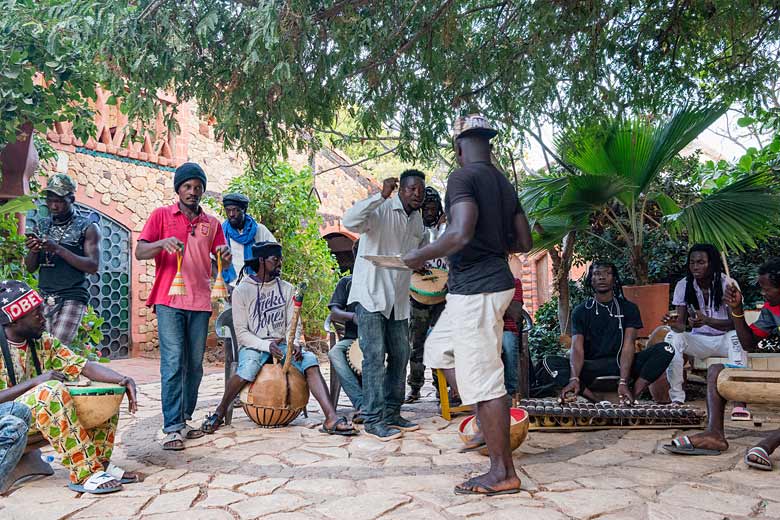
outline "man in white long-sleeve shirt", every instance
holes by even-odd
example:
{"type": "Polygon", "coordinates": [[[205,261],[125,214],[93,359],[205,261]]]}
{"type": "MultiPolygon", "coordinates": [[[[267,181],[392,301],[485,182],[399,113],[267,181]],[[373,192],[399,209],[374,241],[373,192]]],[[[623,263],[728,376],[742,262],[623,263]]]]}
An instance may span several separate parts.
{"type": "MultiPolygon", "coordinates": [[[[239,362],[236,374],[229,379],[221,402],[214,413],[207,416],[201,428],[206,433],[214,433],[223,423],[226,409],[245,385],[254,381],[264,364],[270,362],[272,357],[283,360],[286,354],[286,339],[291,332],[291,321],[294,304],[294,286],[280,278],[282,259],[282,248],[279,243],[263,242],[252,246],[252,257],[245,262],[256,273],[242,279],[232,296],[233,321],[239,346],[239,362]]],[[[325,421],[321,430],[324,434],[353,435],[357,433],[344,417],[338,418],[329,398],[329,392],[319,368],[316,356],[308,351],[302,351],[299,341],[301,334],[301,323],[299,322],[295,334],[292,365],[305,375],[311,392],[319,403],[325,416],[325,421]]]]}
{"type": "Polygon", "coordinates": [[[361,234],[348,303],[357,303],[356,310],[360,346],[363,353],[362,375],[363,393],[363,414],[366,433],[380,440],[385,441],[400,437],[403,431],[415,431],[419,426],[401,417],[400,409],[405,397],[405,376],[410,354],[408,335],[408,321],[410,313],[409,290],[411,271],[378,268],[365,259],[363,255],[402,255],[424,243],[424,227],[419,210],[424,199],[425,179],[423,173],[417,170],[405,170],[400,177],[400,182],[393,178],[385,180],[381,192],[358,202],[343,215],[342,222],[347,229],[361,234]],[[392,195],[397,186],[398,194],[392,195]]]}

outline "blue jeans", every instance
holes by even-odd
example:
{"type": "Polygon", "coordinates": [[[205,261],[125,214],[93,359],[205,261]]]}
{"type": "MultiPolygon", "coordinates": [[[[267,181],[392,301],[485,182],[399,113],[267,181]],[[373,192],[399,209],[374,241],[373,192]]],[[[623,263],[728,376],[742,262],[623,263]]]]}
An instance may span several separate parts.
{"type": "Polygon", "coordinates": [[[31,410],[23,404],[12,401],[0,404],[0,489],[4,488],[8,478],[16,466],[24,451],[27,441],[27,435],[31,418],[31,410]]]}
{"type": "Polygon", "coordinates": [[[203,373],[203,360],[210,316],[212,312],[182,310],[158,304],[154,306],[158,321],[158,331],[160,347],[161,396],[164,422],[163,432],[168,433],[179,431],[185,428],[187,420],[191,419],[196,406],[199,388],[203,373]]]}
{"type": "Polygon", "coordinates": [[[400,415],[400,409],[405,397],[405,387],[406,369],[410,355],[408,319],[396,320],[392,312],[389,319],[384,317],[381,312],[368,312],[359,303],[356,307],[360,346],[363,353],[362,375],[364,404],[363,411],[365,424],[369,426],[392,419],[400,415]]]}
{"type": "Polygon", "coordinates": [[[355,373],[349,365],[347,361],[347,354],[348,350],[355,340],[353,339],[343,339],[335,344],[329,351],[328,355],[331,365],[331,370],[335,371],[343,389],[352,403],[356,411],[362,409],[363,403],[363,393],[361,384],[355,373]]]}
{"type": "MultiPolygon", "coordinates": [[[[243,348],[239,350],[239,361],[236,374],[244,380],[250,382],[254,382],[263,365],[272,361],[272,357],[269,352],[259,351],[248,348],[243,348]]],[[[313,353],[306,351],[302,351],[302,359],[299,361],[293,359],[291,365],[300,371],[304,376],[307,369],[318,365],[317,357],[313,353]]],[[[279,346],[282,351],[286,353],[286,343],[280,343],[279,346]]],[[[278,361],[284,364],[286,358],[286,354],[278,361]]]]}
{"type": "Polygon", "coordinates": [[[504,366],[504,377],[507,393],[511,396],[517,392],[519,384],[519,375],[518,371],[519,355],[519,338],[516,333],[509,331],[504,331],[502,339],[502,358],[504,366]]]}

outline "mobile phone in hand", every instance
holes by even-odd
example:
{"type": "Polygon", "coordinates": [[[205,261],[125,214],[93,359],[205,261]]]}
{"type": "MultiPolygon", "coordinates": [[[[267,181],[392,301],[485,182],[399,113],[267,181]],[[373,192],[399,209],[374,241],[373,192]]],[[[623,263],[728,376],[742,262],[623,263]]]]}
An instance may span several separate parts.
{"type": "Polygon", "coordinates": [[[32,232],[25,232],[25,236],[29,239],[35,239],[40,241],[40,238],[36,233],[32,232]]]}

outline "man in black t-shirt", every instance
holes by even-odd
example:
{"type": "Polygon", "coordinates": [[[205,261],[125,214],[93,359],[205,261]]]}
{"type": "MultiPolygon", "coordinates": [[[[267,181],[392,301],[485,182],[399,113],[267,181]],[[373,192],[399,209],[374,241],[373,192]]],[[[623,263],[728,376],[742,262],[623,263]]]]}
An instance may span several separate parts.
{"type": "Polygon", "coordinates": [[[616,267],[612,263],[595,262],[590,267],[586,283],[594,292],[594,296],[576,307],[572,313],[572,342],[569,372],[564,369],[556,378],[569,381],[561,392],[561,399],[571,400],[581,393],[590,400],[595,399],[590,388],[596,378],[603,376],[619,376],[618,394],[622,404],[631,404],[652,383],[664,374],[674,355],[674,347],[664,342],[649,346],[637,354],[635,351],[636,332],[643,327],[638,307],[624,298],[616,267]]]}
{"type": "Polygon", "coordinates": [[[490,140],[497,133],[482,116],[473,115],[456,120],[454,135],[457,161],[461,167],[449,176],[445,200],[448,226],[443,235],[433,243],[404,256],[404,262],[412,269],[421,269],[427,259],[449,256],[448,292],[445,309],[425,344],[424,364],[433,368],[454,369],[462,404],[475,404],[479,423],[490,455],[491,465],[489,472],[471,479],[455,487],[455,493],[489,495],[518,493],[521,485],[512,461],[509,440],[509,401],[504,384],[504,368],[501,360],[503,317],[514,295],[514,278],[508,266],[508,254],[516,252],[527,252],[532,247],[530,229],[514,188],[504,175],[492,165],[490,140]]]}
{"type": "MultiPolygon", "coordinates": [[[[355,313],[356,301],[348,305],[348,299],[352,283],[352,276],[348,275],[340,279],[328,305],[331,322],[343,325],[344,331],[339,341],[329,350],[328,355],[331,365],[331,369],[336,372],[342,387],[352,403],[356,413],[352,422],[359,423],[363,421],[360,414],[363,402],[362,385],[356,374],[350,366],[347,360],[347,352],[358,337],[357,317],[355,313]]],[[[359,240],[355,240],[353,247],[353,256],[356,257],[359,240]]]]}
{"type": "Polygon", "coordinates": [[[75,337],[82,319],[86,312],[89,299],[87,276],[99,270],[101,254],[101,235],[99,227],[91,218],[77,215],[73,207],[75,201],[76,183],[67,175],[59,173],[51,176],[44,191],[49,216],[39,222],[37,230],[28,230],[26,244],[29,251],[25,258],[25,266],[30,273],[39,271],[39,288],[44,299],[44,313],[47,323],[47,331],[68,346],[75,337]]]}

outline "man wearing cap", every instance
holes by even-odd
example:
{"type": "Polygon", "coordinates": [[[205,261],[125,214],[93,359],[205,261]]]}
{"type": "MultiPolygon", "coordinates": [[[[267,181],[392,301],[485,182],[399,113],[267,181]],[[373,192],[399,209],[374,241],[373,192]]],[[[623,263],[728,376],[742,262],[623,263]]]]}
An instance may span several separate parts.
{"type": "Polygon", "coordinates": [[[249,203],[249,198],[242,194],[236,193],[231,193],[223,195],[223,205],[227,219],[222,224],[222,228],[232,253],[232,263],[223,269],[223,278],[231,287],[235,286],[245,263],[244,259],[250,257],[252,245],[262,242],[277,242],[272,234],[263,224],[258,222],[246,213],[249,203]]]}
{"type": "Polygon", "coordinates": [[[117,384],[125,387],[131,414],[137,410],[135,381],[99,363],[91,362],[72,351],[58,339],[45,332],[45,321],[42,310],[43,298],[23,282],[8,280],[0,283],[0,345],[2,352],[0,363],[0,403],[16,402],[26,405],[32,412],[30,433],[38,432],[46,439],[60,456],[62,465],[69,470],[70,488],[75,491],[99,494],[120,490],[122,485],[137,482],[138,476],[125,471],[110,462],[119,415],[115,415],[104,424],[88,429],[83,427],[68,389],[64,383],[77,380],[80,375],[93,381],[117,384]]]}
{"type": "Polygon", "coordinates": [[[203,359],[211,312],[210,281],[212,270],[211,256],[221,255],[228,264],[232,260],[219,219],[204,212],[199,204],[206,187],[206,174],[200,166],[194,163],[185,163],[178,167],[174,175],[174,186],[178,199],[178,203],[153,210],[140,235],[135,254],[138,260],[155,259],[155,280],[146,304],[153,307],[157,316],[160,351],[161,389],[165,437],[163,441],[163,450],[184,450],[184,439],[200,438],[204,433],[198,428],[190,427],[186,421],[191,419],[196,406],[199,387],[203,373],[203,359]],[[181,273],[186,291],[185,295],[170,295],[169,291],[177,272],[179,256],[181,259],[181,273]]]}
{"type": "Polygon", "coordinates": [[[280,277],[282,262],[282,246],[274,242],[263,242],[251,247],[252,252],[246,262],[255,274],[245,277],[233,293],[233,320],[239,347],[239,358],[236,373],[228,381],[221,401],[215,412],[207,416],[200,429],[212,435],[223,423],[227,408],[246,385],[254,382],[263,365],[275,358],[284,361],[287,353],[287,339],[292,335],[295,339],[292,351],[293,356],[292,365],[304,375],[311,392],[322,408],[325,418],[321,432],[333,435],[351,436],[357,433],[345,417],[337,417],[335,408],[330,401],[328,389],[318,365],[317,357],[311,352],[303,351],[299,342],[303,327],[299,320],[296,330],[292,329],[295,287],[280,277]]]}
{"type": "Polygon", "coordinates": [[[366,433],[384,442],[400,437],[403,431],[418,430],[418,425],[400,416],[400,411],[404,398],[406,368],[410,354],[408,335],[410,271],[377,267],[366,259],[364,255],[395,255],[404,254],[422,244],[425,239],[423,222],[419,211],[424,199],[424,174],[417,170],[405,170],[399,179],[391,178],[385,180],[381,191],[357,203],[344,214],[341,222],[349,230],[361,234],[348,302],[358,304],[355,309],[358,321],[359,344],[363,353],[362,375],[363,393],[363,414],[366,433]],[[392,195],[397,186],[398,194],[392,195]]]}
{"type": "Polygon", "coordinates": [[[489,472],[470,479],[455,488],[455,493],[491,495],[517,493],[520,488],[520,482],[513,465],[509,443],[509,402],[504,383],[504,369],[501,361],[503,317],[515,293],[514,280],[508,264],[508,254],[518,252],[527,252],[532,246],[529,224],[520,205],[515,189],[502,173],[492,164],[490,139],[498,134],[482,116],[475,115],[457,119],[453,139],[459,167],[449,176],[445,201],[448,226],[443,235],[435,242],[405,255],[403,260],[411,269],[420,269],[428,259],[448,256],[450,266],[446,307],[425,344],[425,364],[434,368],[455,369],[457,385],[463,405],[475,404],[478,418],[490,456],[491,466],[489,472]]]}
{"type": "Polygon", "coordinates": [[[44,191],[49,215],[38,223],[38,232],[31,231],[27,233],[26,245],[29,251],[25,258],[25,266],[30,273],[39,270],[39,288],[45,301],[44,306],[48,332],[67,345],[72,342],[87,308],[89,298],[87,276],[99,270],[101,233],[99,227],[89,218],[76,215],[73,206],[75,199],[76,184],[69,176],[59,173],[51,176],[44,191]]]}

